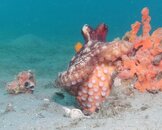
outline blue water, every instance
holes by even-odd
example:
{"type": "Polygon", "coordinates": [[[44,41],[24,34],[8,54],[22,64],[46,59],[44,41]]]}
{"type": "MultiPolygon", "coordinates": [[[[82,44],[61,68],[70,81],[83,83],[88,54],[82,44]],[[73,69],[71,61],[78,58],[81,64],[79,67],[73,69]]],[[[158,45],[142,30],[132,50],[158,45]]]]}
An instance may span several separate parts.
{"type": "Polygon", "coordinates": [[[130,24],[136,20],[140,20],[140,12],[143,7],[147,6],[150,8],[151,14],[153,21],[153,27],[160,26],[162,20],[162,15],[161,0],[154,0],[150,1],[146,0],[122,0],[124,1],[116,0],[101,0],[100,2],[96,0],[81,0],[79,1],[73,0],[68,1],[66,0],[10,0],[0,0],[0,19],[1,17],[0,24],[0,39],[18,37],[18,36],[30,33],[45,38],[52,39],[56,39],[60,41],[65,38],[72,39],[76,41],[81,39],[80,30],[82,26],[86,23],[91,24],[89,25],[95,26],[100,23],[104,22],[109,25],[110,31],[109,36],[111,40],[114,37],[121,36],[127,30],[129,30],[130,24]]]}
{"type": "Polygon", "coordinates": [[[84,24],[88,24],[94,27],[103,22],[109,26],[108,42],[112,40],[116,37],[122,37],[126,31],[130,30],[130,25],[137,20],[141,20],[141,9],[146,6],[149,7],[152,20],[151,24],[153,29],[162,26],[162,15],[161,0],[99,0],[101,1],[93,0],[69,0],[71,1],[63,0],[0,0],[0,78],[7,81],[11,80],[19,71],[30,69],[34,71],[38,79],[43,79],[52,80],[56,77],[58,72],[64,70],[74,52],[73,45],[78,41],[84,42],[80,32],[81,29],[84,24]]]}

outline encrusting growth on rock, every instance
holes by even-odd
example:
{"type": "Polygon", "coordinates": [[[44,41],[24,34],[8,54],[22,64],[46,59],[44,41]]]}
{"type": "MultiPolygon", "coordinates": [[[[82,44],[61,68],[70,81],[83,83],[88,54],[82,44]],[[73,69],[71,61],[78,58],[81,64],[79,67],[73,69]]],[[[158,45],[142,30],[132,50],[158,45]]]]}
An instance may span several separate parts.
{"type": "Polygon", "coordinates": [[[128,41],[132,42],[134,45],[134,51],[132,56],[124,56],[122,60],[123,69],[120,73],[119,75],[120,77],[125,79],[132,78],[136,75],[137,76],[137,80],[135,84],[135,88],[142,92],[148,91],[150,92],[154,92],[160,90],[162,90],[162,81],[161,77],[159,80],[159,75],[161,75],[162,71],[162,28],[159,28],[156,30],[150,35],[151,26],[150,23],[151,18],[149,15],[149,10],[148,8],[144,8],[141,13],[142,13],[142,35],[138,36],[136,35],[140,27],[139,25],[141,25],[140,22],[136,22],[133,26],[132,29],[129,34],[128,41]]]}
{"type": "Polygon", "coordinates": [[[18,74],[16,78],[16,79],[11,82],[7,83],[6,90],[7,88],[8,93],[12,94],[27,93],[33,93],[34,91],[34,89],[36,85],[36,83],[34,75],[30,70],[26,71],[23,71],[18,74]]]}

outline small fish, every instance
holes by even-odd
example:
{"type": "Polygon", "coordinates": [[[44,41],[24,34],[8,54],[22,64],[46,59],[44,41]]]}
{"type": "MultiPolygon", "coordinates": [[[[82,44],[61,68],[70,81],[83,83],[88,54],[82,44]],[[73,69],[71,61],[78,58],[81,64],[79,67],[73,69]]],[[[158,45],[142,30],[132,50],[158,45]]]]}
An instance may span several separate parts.
{"type": "Polygon", "coordinates": [[[76,52],[79,52],[83,46],[81,42],[78,42],[76,43],[74,48],[76,52]]]}

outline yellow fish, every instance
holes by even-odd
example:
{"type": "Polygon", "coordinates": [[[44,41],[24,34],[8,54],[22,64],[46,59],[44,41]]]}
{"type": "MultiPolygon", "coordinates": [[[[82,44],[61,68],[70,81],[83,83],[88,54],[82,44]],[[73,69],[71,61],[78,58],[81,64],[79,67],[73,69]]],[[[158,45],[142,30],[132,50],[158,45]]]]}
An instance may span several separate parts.
{"type": "Polygon", "coordinates": [[[78,52],[80,51],[83,46],[81,42],[77,42],[74,47],[75,51],[78,52]]]}

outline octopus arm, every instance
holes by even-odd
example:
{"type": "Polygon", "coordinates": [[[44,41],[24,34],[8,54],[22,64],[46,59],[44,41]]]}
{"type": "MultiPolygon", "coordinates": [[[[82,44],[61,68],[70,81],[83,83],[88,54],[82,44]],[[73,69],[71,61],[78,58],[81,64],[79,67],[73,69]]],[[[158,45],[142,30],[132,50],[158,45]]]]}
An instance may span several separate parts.
{"type": "Polygon", "coordinates": [[[127,41],[121,40],[117,41],[114,41],[108,44],[105,44],[105,46],[103,46],[102,53],[101,51],[100,57],[102,57],[107,61],[111,62],[114,61],[119,58],[123,55],[128,54],[133,48],[133,44],[127,41]]]}
{"type": "Polygon", "coordinates": [[[67,70],[61,73],[56,81],[57,84],[65,89],[69,91],[69,90],[73,90],[74,86],[78,86],[78,84],[79,84],[88,78],[88,77],[92,72],[94,68],[94,66],[98,63],[97,56],[100,52],[102,48],[103,44],[102,42],[94,41],[89,41],[88,43],[84,45],[82,49],[74,56],[70,62],[69,66],[67,70]]]}

